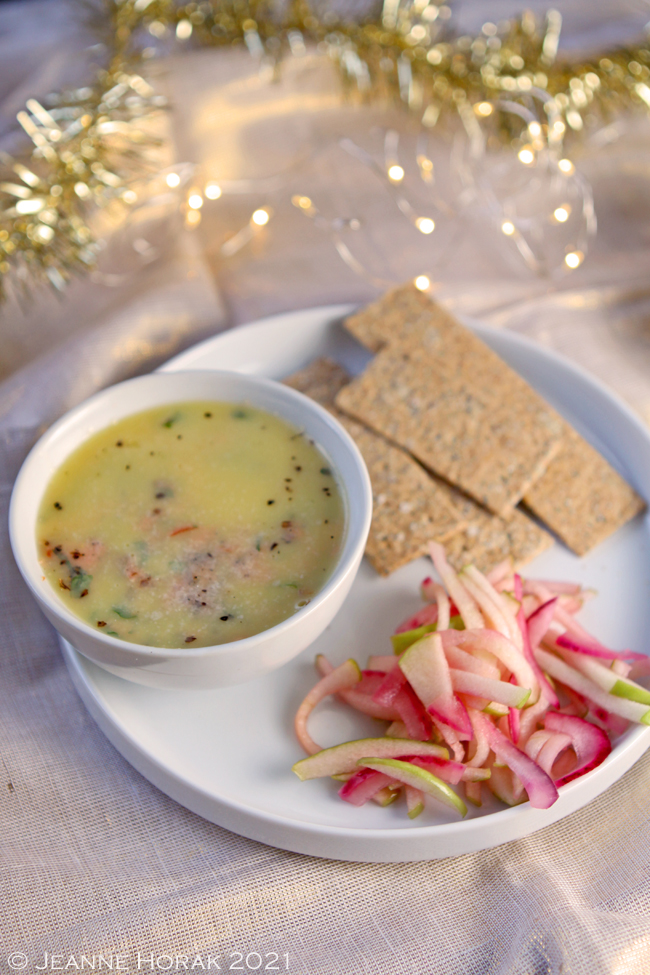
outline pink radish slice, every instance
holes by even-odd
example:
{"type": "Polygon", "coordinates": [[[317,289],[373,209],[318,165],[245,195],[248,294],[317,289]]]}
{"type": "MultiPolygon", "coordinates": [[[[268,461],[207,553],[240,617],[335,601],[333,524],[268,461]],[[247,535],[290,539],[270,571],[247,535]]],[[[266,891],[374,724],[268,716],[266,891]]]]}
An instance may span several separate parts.
{"type": "Polygon", "coordinates": [[[514,744],[517,744],[519,740],[521,721],[521,711],[517,708],[510,707],[508,715],[509,731],[510,737],[514,744]]]}
{"type": "MultiPolygon", "coordinates": [[[[559,707],[559,701],[556,694],[536,660],[533,651],[528,624],[524,614],[523,602],[517,615],[517,622],[520,628],[522,637],[523,653],[524,657],[533,671],[537,679],[540,690],[540,696],[544,698],[553,706],[559,707]]],[[[520,575],[515,575],[515,594],[522,592],[522,581],[520,575]]]]}
{"type": "Polygon", "coordinates": [[[507,558],[497,565],[488,573],[486,577],[495,588],[500,584],[512,577],[514,569],[512,558],[507,558]]]}
{"type": "Polygon", "coordinates": [[[646,655],[627,650],[618,652],[609,649],[597,643],[585,643],[576,639],[567,632],[557,636],[555,641],[557,645],[566,649],[572,650],[577,653],[582,653],[586,655],[611,660],[624,660],[643,661],[647,660],[646,655]]]}
{"type": "Polygon", "coordinates": [[[440,634],[446,658],[450,667],[476,674],[495,680],[499,680],[501,676],[499,668],[486,660],[456,646],[453,640],[453,636],[447,639],[447,632],[451,633],[454,631],[446,631],[440,634]]]}
{"type": "Polygon", "coordinates": [[[394,669],[399,664],[395,655],[370,655],[367,662],[368,669],[387,673],[394,669]]]}
{"type": "Polygon", "coordinates": [[[452,728],[432,715],[432,721],[445,743],[451,750],[455,760],[461,762],[463,761],[465,754],[465,750],[456,731],[452,728]]]}
{"type": "Polygon", "coordinates": [[[453,785],[468,781],[485,781],[491,776],[488,769],[469,767],[462,763],[452,760],[443,760],[426,756],[409,756],[402,759],[433,771],[437,776],[453,785]]]}
{"type": "Polygon", "coordinates": [[[473,712],[472,721],[483,727],[485,736],[497,759],[505,764],[518,776],[527,792],[532,808],[549,808],[558,798],[557,789],[548,775],[522,751],[516,746],[492,724],[489,718],[479,712],[473,712]]]}
{"type": "Polygon", "coordinates": [[[435,624],[438,618],[438,608],[436,603],[427,605],[410,617],[405,620],[396,628],[395,633],[396,634],[419,628],[424,625],[435,624]]]}
{"type": "Polygon", "coordinates": [[[394,781],[391,777],[383,773],[364,768],[356,772],[338,791],[339,796],[345,801],[357,806],[363,805],[380,791],[394,781]]]}
{"type": "Polygon", "coordinates": [[[362,693],[355,690],[355,689],[341,691],[337,695],[340,699],[356,710],[373,718],[381,720],[392,721],[399,719],[399,713],[392,707],[387,707],[378,704],[372,700],[372,696],[367,693],[362,693]]]}
{"type": "Polygon", "coordinates": [[[398,666],[395,666],[384,678],[373,694],[373,700],[377,703],[389,707],[393,706],[396,698],[401,690],[406,684],[407,680],[404,674],[398,666]]]}
{"type": "Polygon", "coordinates": [[[457,574],[448,562],[443,547],[437,543],[431,542],[429,546],[429,552],[436,569],[442,580],[450,597],[456,606],[465,626],[469,628],[483,628],[484,622],[481,613],[475,601],[459,579],[457,574]]]}
{"type": "Polygon", "coordinates": [[[558,597],[554,597],[544,603],[535,610],[530,616],[526,622],[531,649],[535,650],[540,645],[550,625],[554,618],[556,605],[558,601],[558,597]]]}
{"type": "MultiPolygon", "coordinates": [[[[426,578],[421,585],[421,592],[422,598],[428,602],[436,603],[438,612],[437,621],[437,630],[446,630],[449,626],[452,613],[452,605],[444,588],[430,578],[426,578]]],[[[455,605],[453,609],[457,613],[455,605]]]]}
{"type": "Polygon", "coordinates": [[[308,754],[313,754],[321,750],[320,746],[315,743],[307,731],[307,720],[312,711],[319,702],[328,696],[350,688],[359,683],[361,675],[357,663],[352,660],[347,660],[318,682],[307,695],[301,704],[295,716],[294,726],[297,738],[304,749],[308,754]]]}
{"type": "Polygon", "coordinates": [[[410,737],[416,740],[428,741],[431,737],[431,721],[417,696],[409,685],[405,683],[400,689],[394,700],[394,707],[404,724],[410,737]]]}
{"type": "Polygon", "coordinates": [[[553,766],[560,754],[573,744],[569,735],[542,730],[534,733],[529,739],[525,747],[526,752],[551,778],[553,766]]]}
{"type": "MultiPolygon", "coordinates": [[[[570,594],[568,595],[577,595],[582,592],[582,588],[580,584],[576,583],[559,581],[539,580],[535,580],[536,585],[545,587],[552,595],[570,594]]],[[[526,592],[528,582],[524,582],[524,592],[526,592]]]]}
{"type": "Polygon", "coordinates": [[[532,666],[517,648],[510,639],[495,631],[487,629],[474,630],[468,629],[461,631],[446,631],[440,635],[445,648],[452,645],[457,646],[470,652],[478,650],[490,653],[514,675],[519,686],[530,689],[536,701],[539,691],[539,681],[532,666]]]}
{"type": "Polygon", "coordinates": [[[605,732],[580,718],[549,712],[545,720],[545,728],[568,736],[577,757],[577,765],[572,771],[556,781],[556,785],[561,786],[584,774],[601,764],[611,751],[611,744],[605,732]]]}

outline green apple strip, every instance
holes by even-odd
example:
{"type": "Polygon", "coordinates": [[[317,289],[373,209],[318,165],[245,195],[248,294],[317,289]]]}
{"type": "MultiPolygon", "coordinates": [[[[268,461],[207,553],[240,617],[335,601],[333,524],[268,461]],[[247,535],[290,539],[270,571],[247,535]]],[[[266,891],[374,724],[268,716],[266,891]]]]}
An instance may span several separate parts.
{"type": "Polygon", "coordinates": [[[556,656],[539,648],[533,652],[541,668],[549,675],[591,700],[599,706],[612,713],[634,722],[646,724],[650,724],[650,711],[647,705],[615,696],[603,690],[586,676],[556,656]]]}
{"type": "Polygon", "coordinates": [[[366,757],[359,760],[358,765],[385,773],[409,786],[435,798],[452,808],[463,816],[468,812],[465,804],[448,784],[426,770],[404,761],[372,757],[366,757]]]}
{"type": "Polygon", "coordinates": [[[592,680],[605,691],[616,696],[650,706],[650,692],[632,680],[622,677],[610,668],[603,665],[599,659],[558,646],[557,651],[568,664],[592,680]]]}
{"type": "Polygon", "coordinates": [[[421,790],[406,784],[405,788],[405,792],[408,814],[409,819],[414,819],[424,811],[424,795],[421,790]]]}
{"type": "Polygon", "coordinates": [[[520,709],[525,705],[531,694],[531,689],[498,680],[494,680],[472,673],[456,669],[450,668],[453,689],[457,693],[465,693],[474,695],[514,708],[520,709]]]}
{"type": "Polygon", "coordinates": [[[302,780],[338,775],[350,772],[356,772],[359,759],[370,753],[382,759],[408,755],[413,755],[443,759],[449,759],[449,752],[445,747],[432,743],[400,738],[368,738],[346,742],[320,751],[294,764],[292,770],[302,780]]]}

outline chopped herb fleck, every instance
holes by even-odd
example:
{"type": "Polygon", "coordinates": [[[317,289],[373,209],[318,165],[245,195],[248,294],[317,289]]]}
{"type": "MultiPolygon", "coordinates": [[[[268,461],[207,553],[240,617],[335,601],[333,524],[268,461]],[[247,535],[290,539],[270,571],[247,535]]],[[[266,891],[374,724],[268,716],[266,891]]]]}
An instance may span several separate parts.
{"type": "Polygon", "coordinates": [[[92,576],[77,567],[74,571],[76,573],[71,577],[70,586],[71,593],[79,598],[87,594],[89,585],[92,580],[92,576]]]}
{"type": "Polygon", "coordinates": [[[270,546],[270,550],[272,551],[276,549],[278,547],[278,543],[276,542],[275,542],[270,546]]]}
{"type": "Polygon", "coordinates": [[[167,420],[162,423],[162,426],[166,428],[171,428],[173,424],[177,422],[181,417],[181,413],[176,413],[168,418],[167,420]]]}
{"type": "Polygon", "coordinates": [[[241,409],[235,409],[231,414],[232,418],[241,419],[245,419],[248,415],[245,410],[241,409]]]}
{"type": "Polygon", "coordinates": [[[114,637],[119,638],[119,634],[116,631],[112,630],[111,631],[107,631],[107,635],[113,636],[114,637]]]}
{"type": "Polygon", "coordinates": [[[210,412],[205,412],[204,415],[205,418],[210,418],[212,417],[212,413],[210,412]]]}
{"type": "Polygon", "coordinates": [[[300,472],[302,469],[302,467],[300,466],[295,466],[294,469],[295,471],[300,472]]]}
{"type": "Polygon", "coordinates": [[[122,447],[123,446],[123,442],[122,440],[118,440],[116,443],[117,448],[118,447],[122,447]]]}
{"type": "Polygon", "coordinates": [[[323,475],[327,476],[331,476],[331,471],[328,467],[324,467],[320,469],[320,473],[323,475]]]}
{"type": "Polygon", "coordinates": [[[113,606],[112,609],[117,615],[123,619],[132,619],[136,618],[136,614],[132,613],[126,609],[122,607],[117,606],[113,606]]]}

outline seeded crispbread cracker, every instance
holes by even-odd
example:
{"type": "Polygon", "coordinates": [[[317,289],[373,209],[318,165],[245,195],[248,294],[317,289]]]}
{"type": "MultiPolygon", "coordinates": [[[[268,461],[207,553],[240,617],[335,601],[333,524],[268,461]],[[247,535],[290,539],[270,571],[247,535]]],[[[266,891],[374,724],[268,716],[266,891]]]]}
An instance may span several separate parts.
{"type": "Polygon", "coordinates": [[[474,505],[467,528],[454,536],[447,544],[446,551],[448,560],[458,571],[471,562],[481,571],[487,573],[505,559],[511,558],[516,569],[521,568],[553,544],[553,537],[517,508],[507,522],[474,505]]]}
{"type": "Polygon", "coordinates": [[[389,343],[399,341],[413,334],[417,335],[423,329],[432,324],[443,329],[448,322],[452,328],[455,323],[453,317],[424,293],[411,283],[391,290],[378,300],[350,316],[344,322],[345,327],[358,341],[372,352],[376,352],[389,343]]]}
{"type": "Polygon", "coordinates": [[[578,555],[583,555],[645,508],[645,502],[618,474],[601,455],[574,430],[567,425],[562,448],[539,480],[529,488],[524,497],[525,504],[578,555]]]}
{"type": "Polygon", "coordinates": [[[303,393],[323,406],[333,406],[335,398],[340,389],[351,381],[351,377],[345,368],[333,360],[327,357],[319,357],[300,370],[283,380],[285,384],[303,393]]]}
{"type": "Polygon", "coordinates": [[[564,424],[560,416],[516,373],[464,326],[447,318],[442,325],[431,322],[410,336],[383,348],[360,376],[339,391],[335,403],[340,409],[412,453],[425,467],[463,490],[494,513],[507,517],[530,486],[539,478],[560,447],[564,424]]]}
{"type": "Polygon", "coordinates": [[[389,443],[383,438],[335,409],[333,403],[336,393],[349,378],[344,369],[331,360],[319,359],[286,379],[285,383],[312,397],[331,410],[348,431],[357,444],[368,468],[373,490],[373,517],[365,554],[378,573],[387,575],[406,563],[426,553],[429,541],[434,540],[444,544],[467,524],[467,517],[461,513],[461,503],[457,492],[446,484],[430,476],[409,454],[389,443]]]}

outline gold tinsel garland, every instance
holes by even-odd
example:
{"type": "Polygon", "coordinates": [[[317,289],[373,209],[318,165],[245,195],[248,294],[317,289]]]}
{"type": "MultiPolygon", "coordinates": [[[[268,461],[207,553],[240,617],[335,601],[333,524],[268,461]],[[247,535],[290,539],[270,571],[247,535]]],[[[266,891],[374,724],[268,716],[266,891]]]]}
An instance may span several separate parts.
{"type": "Polygon", "coordinates": [[[477,37],[454,35],[450,7],[425,0],[385,0],[379,18],[361,23],[336,21],[327,11],[318,14],[303,0],[294,0],[281,18],[264,0],[199,1],[177,6],[169,0],[108,0],[102,22],[109,52],[108,61],[89,86],[49,97],[45,106],[31,99],[17,118],[33,145],[28,157],[19,160],[0,154],[0,297],[6,295],[6,283],[26,293],[44,279],[61,290],[72,274],[93,266],[98,252],[90,221],[99,206],[132,206],[138,199],[131,185],[150,171],[147,152],[156,142],[147,132],[147,124],[166,104],[137,70],[172,39],[176,43],[220,46],[245,45],[262,70],[272,77],[284,56],[304,53],[307,43],[336,60],[348,97],[402,102],[430,129],[458,116],[468,132],[480,125],[489,146],[506,144],[530,157],[547,150],[557,159],[565,154],[565,140],[604,123],[625,109],[650,106],[650,45],[604,52],[595,60],[575,62],[557,56],[562,17],[552,9],[542,24],[529,14],[502,24],[486,23],[477,37]]]}

